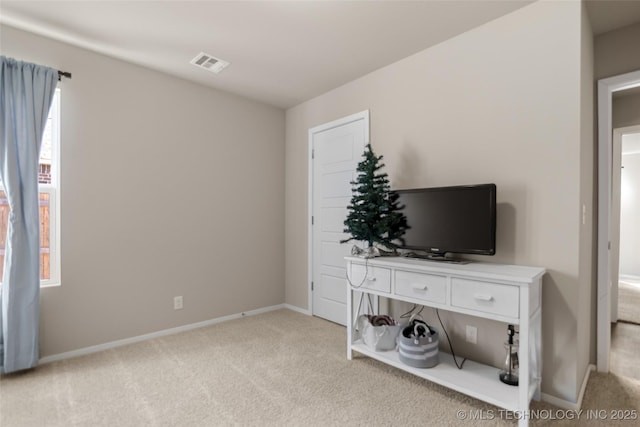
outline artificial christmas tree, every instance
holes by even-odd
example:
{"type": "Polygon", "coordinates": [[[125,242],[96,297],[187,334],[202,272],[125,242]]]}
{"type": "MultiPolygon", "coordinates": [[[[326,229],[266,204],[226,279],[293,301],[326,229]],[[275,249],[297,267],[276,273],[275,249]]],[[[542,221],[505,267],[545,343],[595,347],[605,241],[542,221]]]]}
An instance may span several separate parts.
{"type": "Polygon", "coordinates": [[[364,256],[374,256],[376,251],[374,243],[394,249],[398,246],[393,242],[397,240],[402,241],[402,236],[408,227],[406,219],[398,202],[398,194],[390,191],[388,176],[385,172],[378,172],[385,166],[381,161],[384,156],[375,156],[370,144],[367,144],[364,154],[364,158],[357,166],[358,175],[355,181],[351,182],[353,189],[353,195],[347,208],[348,214],[344,223],[346,227],[344,231],[350,234],[350,238],[340,242],[345,243],[352,240],[368,242],[368,247],[364,256]]]}

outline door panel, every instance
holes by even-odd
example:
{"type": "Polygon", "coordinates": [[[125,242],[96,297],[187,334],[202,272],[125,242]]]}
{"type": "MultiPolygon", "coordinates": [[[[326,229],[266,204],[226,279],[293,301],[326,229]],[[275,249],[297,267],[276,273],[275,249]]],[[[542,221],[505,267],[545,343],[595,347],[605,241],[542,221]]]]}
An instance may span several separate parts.
{"type": "Polygon", "coordinates": [[[313,218],[311,252],[311,274],[314,287],[312,298],[312,313],[337,323],[346,324],[346,298],[347,292],[345,256],[349,255],[352,243],[340,244],[340,240],[348,238],[348,234],[343,232],[347,210],[352,194],[351,181],[355,180],[357,164],[361,161],[368,134],[368,114],[362,113],[340,121],[340,125],[328,124],[311,130],[311,148],[315,154],[312,163],[312,193],[311,198],[313,218]]]}

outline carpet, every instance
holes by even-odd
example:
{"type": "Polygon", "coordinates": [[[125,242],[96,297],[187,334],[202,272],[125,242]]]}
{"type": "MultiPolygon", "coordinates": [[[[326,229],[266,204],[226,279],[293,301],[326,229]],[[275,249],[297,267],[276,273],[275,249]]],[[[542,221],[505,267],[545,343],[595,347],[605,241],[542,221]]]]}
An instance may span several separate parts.
{"type": "Polygon", "coordinates": [[[626,322],[617,322],[612,324],[611,333],[610,362],[610,372],[617,375],[633,378],[640,381],[640,364],[638,364],[638,354],[640,354],[640,325],[626,322]]]}
{"type": "Polygon", "coordinates": [[[618,299],[618,320],[631,323],[640,324],[640,283],[624,280],[619,280],[618,299]]]}
{"type": "MultiPolygon", "coordinates": [[[[46,364],[29,371],[0,377],[0,425],[13,427],[30,426],[340,426],[515,426],[516,419],[493,406],[429,382],[363,356],[348,361],[346,357],[346,330],[342,326],[287,310],[279,310],[74,358],[46,364]],[[477,420],[461,419],[475,414],[477,420]]],[[[583,409],[640,411],[640,382],[611,375],[593,373],[587,387],[583,409]]],[[[600,419],[588,420],[584,417],[558,421],[558,417],[568,413],[546,403],[533,402],[532,408],[544,412],[531,422],[532,426],[563,425],[603,425],[600,419]]]]}

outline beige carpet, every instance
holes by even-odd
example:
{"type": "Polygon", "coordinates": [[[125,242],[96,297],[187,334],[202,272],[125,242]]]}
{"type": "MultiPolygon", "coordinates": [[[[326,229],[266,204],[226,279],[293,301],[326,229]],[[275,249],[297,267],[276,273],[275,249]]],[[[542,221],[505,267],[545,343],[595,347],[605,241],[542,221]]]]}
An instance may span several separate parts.
{"type": "Polygon", "coordinates": [[[619,294],[618,299],[618,320],[633,323],[640,324],[640,283],[633,282],[624,280],[620,280],[618,290],[619,294]]]}
{"type": "MultiPolygon", "coordinates": [[[[517,425],[515,420],[501,418],[497,408],[364,357],[346,360],[345,328],[325,321],[286,310],[280,310],[85,356],[44,365],[23,374],[3,376],[0,381],[0,423],[3,427],[24,426],[215,426],[219,425],[280,426],[317,426],[340,425],[396,426],[517,425]],[[458,411],[483,410],[497,418],[491,420],[462,422],[457,415],[458,411]]],[[[593,374],[587,388],[583,409],[624,410],[640,410],[640,382],[611,375],[593,374]]],[[[531,425],[607,425],[600,420],[587,421],[583,419],[567,421],[535,420],[531,425]]],[[[533,409],[556,411],[555,407],[534,402],[533,409]]]]}
{"type": "Polygon", "coordinates": [[[638,356],[640,353],[640,324],[618,322],[612,324],[611,333],[610,372],[617,375],[633,378],[640,381],[640,366],[638,356]]]}

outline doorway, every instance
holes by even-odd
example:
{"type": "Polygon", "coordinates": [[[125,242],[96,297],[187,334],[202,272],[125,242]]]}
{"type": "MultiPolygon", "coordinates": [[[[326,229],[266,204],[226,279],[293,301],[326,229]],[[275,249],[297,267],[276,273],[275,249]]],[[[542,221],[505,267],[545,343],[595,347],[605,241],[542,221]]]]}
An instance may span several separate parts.
{"type": "Polygon", "coordinates": [[[346,298],[347,293],[345,257],[349,255],[351,245],[339,243],[348,236],[344,232],[344,223],[347,213],[347,207],[352,195],[351,182],[355,179],[357,164],[361,161],[364,148],[369,142],[369,112],[365,111],[309,129],[309,210],[311,217],[309,228],[309,305],[312,314],[346,326],[347,314],[346,298]]]}
{"type": "MultiPolygon", "coordinates": [[[[636,299],[640,298],[640,240],[640,224],[636,218],[640,218],[640,125],[614,129],[613,133],[612,162],[612,170],[611,265],[611,321],[615,323],[619,320],[640,325],[640,303],[635,304],[636,299]]],[[[640,91],[632,96],[640,99],[640,91]]]]}
{"type": "Polygon", "coordinates": [[[598,81],[598,240],[597,263],[598,270],[597,277],[597,368],[599,372],[608,372],[610,361],[612,308],[612,287],[611,272],[619,266],[612,264],[612,255],[611,251],[612,237],[612,166],[613,152],[612,129],[612,101],[613,93],[640,86],[640,71],[629,73],[604,79],[598,81]]]}
{"type": "MultiPolygon", "coordinates": [[[[613,133],[611,239],[611,338],[609,370],[613,374],[640,380],[640,369],[637,365],[637,350],[640,346],[640,224],[638,220],[640,213],[640,125],[614,129],[613,133]]],[[[637,95],[632,89],[614,94],[614,104],[622,99],[632,99],[631,103],[625,102],[634,109],[635,100],[640,100],[640,90],[637,95]]],[[[616,121],[616,111],[614,107],[614,124],[616,121]]]]}

